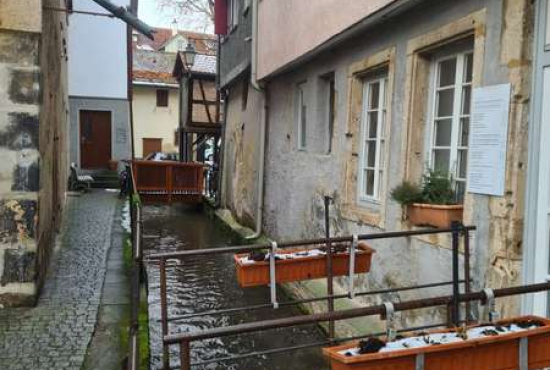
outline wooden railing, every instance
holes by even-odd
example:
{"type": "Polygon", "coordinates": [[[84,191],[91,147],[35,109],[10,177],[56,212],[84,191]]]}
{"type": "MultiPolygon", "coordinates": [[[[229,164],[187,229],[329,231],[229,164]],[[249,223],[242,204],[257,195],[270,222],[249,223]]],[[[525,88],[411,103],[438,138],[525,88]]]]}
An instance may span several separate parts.
{"type": "Polygon", "coordinates": [[[139,161],[137,160],[133,162],[133,169],[136,183],[137,191],[143,201],[167,202],[200,203],[204,192],[204,166],[200,163],[187,163],[168,161],[139,161]]]}

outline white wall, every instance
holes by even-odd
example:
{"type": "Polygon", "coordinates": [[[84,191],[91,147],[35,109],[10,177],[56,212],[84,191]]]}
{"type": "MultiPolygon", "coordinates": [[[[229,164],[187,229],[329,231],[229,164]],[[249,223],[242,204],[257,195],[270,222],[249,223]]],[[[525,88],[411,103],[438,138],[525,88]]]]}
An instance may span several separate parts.
{"type": "Polygon", "coordinates": [[[134,86],[133,97],[134,134],[135,154],[138,158],[143,156],[143,138],[158,138],[162,139],[162,150],[165,152],[177,152],[178,148],[174,142],[175,135],[174,133],[178,126],[179,107],[178,102],[179,89],[169,89],[169,100],[168,107],[156,107],[156,87],[140,87],[134,86]]]}
{"type": "MultiPolygon", "coordinates": [[[[69,21],[69,38],[68,45],[69,65],[69,96],[119,98],[127,99],[127,71],[126,24],[119,19],[79,14],[71,14],[69,21]]],[[[74,0],[74,10],[107,13],[106,11],[91,0],[74,0]]],[[[129,6],[129,0],[112,0],[117,6],[129,6]]]]}

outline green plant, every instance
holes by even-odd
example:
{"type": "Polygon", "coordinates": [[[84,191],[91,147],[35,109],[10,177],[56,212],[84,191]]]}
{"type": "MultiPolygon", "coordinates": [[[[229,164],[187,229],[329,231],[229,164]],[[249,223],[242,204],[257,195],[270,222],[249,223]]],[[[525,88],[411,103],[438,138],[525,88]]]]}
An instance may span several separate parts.
{"type": "Polygon", "coordinates": [[[407,181],[402,181],[404,182],[397,186],[392,190],[390,194],[393,200],[394,200],[403,206],[407,206],[422,201],[422,189],[417,185],[407,181]]]}
{"type": "Polygon", "coordinates": [[[456,194],[452,185],[452,179],[447,172],[429,170],[423,177],[422,186],[406,181],[404,181],[393,189],[390,194],[393,200],[405,207],[414,203],[420,203],[442,205],[449,205],[456,204],[456,194]]]}
{"type": "Polygon", "coordinates": [[[456,204],[456,195],[452,185],[452,178],[447,172],[428,170],[428,172],[423,175],[422,196],[423,202],[428,204],[447,205],[456,204]]]}

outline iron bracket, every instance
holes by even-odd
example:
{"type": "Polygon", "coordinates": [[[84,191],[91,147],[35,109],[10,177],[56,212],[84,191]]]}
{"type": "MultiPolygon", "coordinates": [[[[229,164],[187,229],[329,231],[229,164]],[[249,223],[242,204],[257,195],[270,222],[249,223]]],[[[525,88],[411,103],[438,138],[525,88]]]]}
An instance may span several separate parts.
{"type": "Polygon", "coordinates": [[[383,303],[386,312],[382,315],[381,319],[385,319],[386,323],[386,338],[388,342],[392,341],[396,338],[395,319],[395,308],[392,302],[387,301],[383,303]]]}
{"type": "Polygon", "coordinates": [[[499,315],[497,311],[496,310],[496,304],[495,297],[493,289],[489,288],[486,288],[482,291],[485,295],[485,302],[482,304],[487,306],[489,311],[488,316],[489,322],[493,323],[499,319],[499,315]]]}
{"type": "Polygon", "coordinates": [[[271,242],[270,252],[269,256],[270,276],[270,284],[271,302],[275,310],[279,307],[279,303],[277,302],[276,281],[276,277],[275,254],[278,248],[276,242],[271,242]]]}
{"type": "Polygon", "coordinates": [[[355,298],[354,279],[355,271],[355,263],[356,251],[358,243],[358,235],[354,234],[352,237],[352,241],[350,245],[349,258],[349,269],[348,290],[348,294],[350,299],[355,298]]]}

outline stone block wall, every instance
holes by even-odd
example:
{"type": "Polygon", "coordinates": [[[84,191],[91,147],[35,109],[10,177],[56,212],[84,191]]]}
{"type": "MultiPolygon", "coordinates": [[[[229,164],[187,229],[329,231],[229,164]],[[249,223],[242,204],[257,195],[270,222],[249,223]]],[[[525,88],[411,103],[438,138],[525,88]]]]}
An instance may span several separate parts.
{"type": "Polygon", "coordinates": [[[65,0],[27,0],[15,2],[0,2],[0,158],[0,261],[0,306],[33,303],[47,267],[49,252],[52,248],[54,232],[59,222],[67,178],[66,163],[67,100],[66,85],[66,58],[64,52],[66,26],[67,22],[65,13],[43,10],[43,6],[66,7],[65,0]]]}

